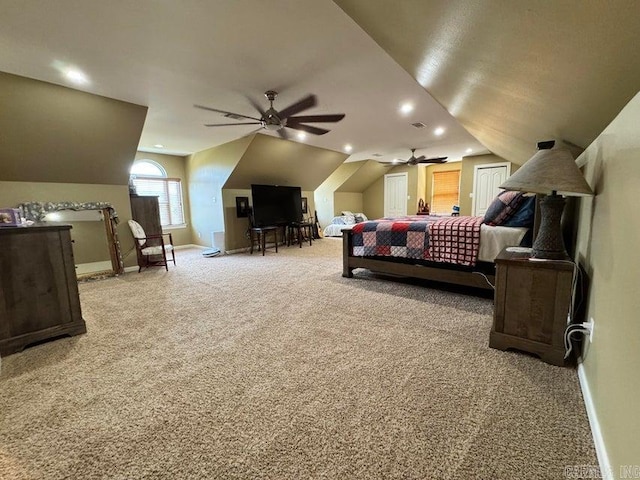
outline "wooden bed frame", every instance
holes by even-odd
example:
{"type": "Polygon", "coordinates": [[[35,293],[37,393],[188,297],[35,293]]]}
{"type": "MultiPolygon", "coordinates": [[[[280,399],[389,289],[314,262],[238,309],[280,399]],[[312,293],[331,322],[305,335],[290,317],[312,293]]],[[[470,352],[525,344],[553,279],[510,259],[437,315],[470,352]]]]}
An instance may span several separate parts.
{"type": "MultiPolygon", "coordinates": [[[[446,264],[438,264],[431,262],[415,260],[415,263],[400,263],[392,257],[367,257],[353,256],[353,232],[349,230],[343,230],[343,277],[353,278],[353,268],[365,268],[377,273],[406,277],[416,278],[454,284],[482,289],[493,290],[492,285],[495,285],[495,275],[492,271],[488,273],[479,268],[447,268],[446,264]]],[[[482,266],[493,265],[481,261],[482,266]]]]}
{"type": "MultiPolygon", "coordinates": [[[[367,257],[353,256],[353,232],[349,230],[343,230],[343,277],[353,278],[353,268],[365,268],[373,272],[390,275],[423,279],[489,290],[493,290],[495,283],[495,264],[486,262],[478,262],[476,267],[463,267],[447,264],[416,260],[410,263],[403,259],[396,259],[392,257],[367,257]]],[[[563,233],[566,247],[571,257],[575,243],[578,202],[573,197],[569,197],[563,213],[562,222],[563,233]]],[[[536,203],[536,208],[533,233],[534,240],[539,227],[539,198],[536,203]]]]}

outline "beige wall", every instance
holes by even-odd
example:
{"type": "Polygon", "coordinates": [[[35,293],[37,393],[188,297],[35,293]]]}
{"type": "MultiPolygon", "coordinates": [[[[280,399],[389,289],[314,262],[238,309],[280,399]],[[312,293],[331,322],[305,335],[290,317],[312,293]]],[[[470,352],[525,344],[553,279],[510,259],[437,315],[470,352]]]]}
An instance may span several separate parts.
{"type": "MultiPolygon", "coordinates": [[[[120,221],[117,228],[122,253],[125,260],[125,266],[132,266],[136,264],[136,258],[132,236],[126,221],[131,218],[131,212],[128,185],[101,185],[35,182],[10,182],[0,181],[0,205],[6,207],[13,207],[20,203],[33,201],[44,202],[109,202],[114,206],[120,221]]],[[[96,228],[102,228],[104,236],[104,227],[102,223],[91,222],[95,226],[87,226],[70,231],[76,243],[74,247],[74,256],[77,250],[79,256],[76,260],[76,264],[80,263],[111,260],[108,253],[104,248],[106,235],[100,243],[95,243],[96,228]]]]}
{"type": "Polygon", "coordinates": [[[148,108],[48,83],[0,72],[0,138],[2,167],[0,171],[0,180],[10,181],[121,185],[127,185],[129,168],[136,151],[148,108]]]}
{"type": "Polygon", "coordinates": [[[578,158],[578,165],[585,165],[585,177],[596,193],[595,197],[581,200],[577,247],[578,259],[585,268],[591,281],[587,307],[587,318],[592,317],[595,322],[593,342],[585,353],[584,370],[591,393],[601,431],[611,465],[617,474],[621,465],[640,464],[640,413],[637,400],[640,396],[640,382],[637,375],[640,370],[640,298],[638,294],[640,283],[640,254],[637,249],[640,242],[640,221],[635,207],[640,183],[640,136],[637,129],[640,124],[640,95],[637,95],[584,153],[578,158]]]}
{"type": "MultiPolygon", "coordinates": [[[[193,243],[204,246],[211,246],[212,234],[214,245],[223,250],[230,250],[225,243],[225,209],[222,189],[225,183],[242,157],[253,137],[248,136],[225,144],[193,154],[187,157],[186,170],[188,181],[188,194],[190,203],[191,219],[190,225],[193,243]]],[[[235,198],[232,206],[235,208],[235,198]]]]}
{"type": "Polygon", "coordinates": [[[350,211],[356,213],[363,212],[363,193],[345,192],[334,192],[334,206],[335,214],[338,215],[343,211],[350,211]]]}
{"type": "Polygon", "coordinates": [[[166,233],[171,233],[175,245],[188,245],[193,243],[192,234],[190,226],[190,212],[189,193],[186,171],[186,158],[178,156],[143,152],[137,152],[135,156],[135,161],[147,159],[154,161],[161,165],[166,170],[168,178],[178,178],[181,182],[183,198],[183,207],[186,227],[180,228],[162,229],[166,233]]]}
{"type": "MultiPolygon", "coordinates": [[[[363,193],[363,206],[364,212],[369,218],[374,219],[380,218],[384,216],[384,175],[369,186],[363,193]]],[[[408,186],[407,215],[414,215],[417,211],[420,194],[418,190],[419,178],[418,166],[403,165],[389,169],[386,173],[390,174],[395,173],[408,172],[408,186]]]]}
{"type": "Polygon", "coordinates": [[[228,189],[226,188],[222,190],[223,198],[224,211],[226,250],[231,251],[238,249],[249,247],[250,243],[246,234],[249,227],[249,218],[242,217],[240,218],[237,217],[236,203],[236,197],[249,197],[249,205],[252,205],[250,189],[228,189]]]}
{"type": "Polygon", "coordinates": [[[377,219],[384,216],[384,182],[382,178],[372,183],[363,193],[363,210],[366,216],[370,219],[377,219]]]}
{"type": "Polygon", "coordinates": [[[350,162],[348,163],[343,163],[336,168],[316,189],[313,196],[315,201],[316,208],[318,212],[318,219],[321,225],[325,226],[331,222],[332,218],[336,215],[335,199],[334,192],[346,181],[359,170],[364,162],[350,162]]]}

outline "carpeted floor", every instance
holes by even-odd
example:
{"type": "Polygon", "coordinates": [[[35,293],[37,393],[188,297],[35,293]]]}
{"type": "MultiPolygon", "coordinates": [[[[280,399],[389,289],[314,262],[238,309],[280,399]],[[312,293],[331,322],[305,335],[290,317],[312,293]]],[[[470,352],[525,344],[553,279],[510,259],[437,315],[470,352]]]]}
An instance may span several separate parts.
{"type": "Polygon", "coordinates": [[[138,478],[197,479],[415,478],[421,479],[564,479],[564,466],[597,464],[575,370],[553,367],[527,355],[495,351],[487,347],[492,315],[491,299],[380,279],[359,269],[354,279],[341,278],[341,239],[322,239],[310,247],[284,247],[265,256],[242,254],[204,259],[198,250],[178,251],[176,268],[151,270],[80,284],[82,306],[89,333],[40,345],[3,359],[0,380],[0,479],[134,479],[138,478]]]}

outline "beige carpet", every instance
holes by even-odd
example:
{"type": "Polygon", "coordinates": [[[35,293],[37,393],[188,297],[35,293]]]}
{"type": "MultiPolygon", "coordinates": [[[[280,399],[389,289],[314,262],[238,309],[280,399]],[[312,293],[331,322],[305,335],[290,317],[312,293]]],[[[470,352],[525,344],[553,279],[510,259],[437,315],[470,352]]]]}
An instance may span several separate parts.
{"type": "Polygon", "coordinates": [[[0,380],[0,479],[133,479],[137,478],[340,479],[396,478],[411,479],[561,479],[566,465],[597,464],[575,370],[553,367],[524,354],[498,352],[487,347],[492,315],[492,300],[379,279],[359,269],[354,279],[341,278],[341,240],[324,239],[302,248],[284,247],[265,256],[244,254],[204,259],[198,250],[178,251],[176,268],[151,270],[79,285],[88,334],[43,344],[3,359],[0,380]]]}

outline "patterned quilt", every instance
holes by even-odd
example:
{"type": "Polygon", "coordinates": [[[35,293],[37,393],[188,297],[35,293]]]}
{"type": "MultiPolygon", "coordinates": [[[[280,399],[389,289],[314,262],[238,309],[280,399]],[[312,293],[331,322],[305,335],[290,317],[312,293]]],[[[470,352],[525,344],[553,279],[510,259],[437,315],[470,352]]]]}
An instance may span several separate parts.
{"type": "Polygon", "coordinates": [[[474,266],[477,260],[480,243],[480,227],[483,217],[451,217],[411,216],[411,217],[387,218],[380,220],[363,222],[353,226],[353,256],[387,256],[427,260],[469,266],[474,266]]]}

